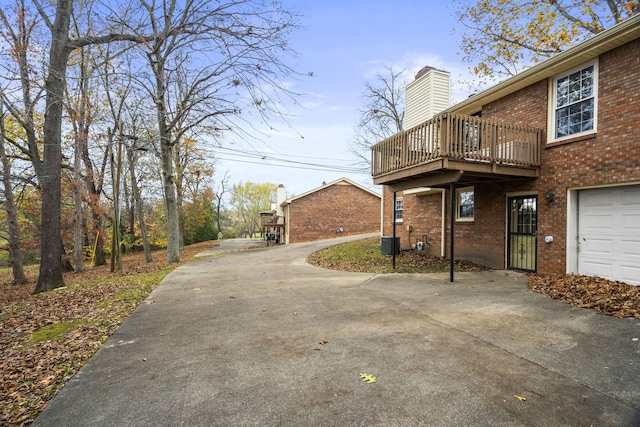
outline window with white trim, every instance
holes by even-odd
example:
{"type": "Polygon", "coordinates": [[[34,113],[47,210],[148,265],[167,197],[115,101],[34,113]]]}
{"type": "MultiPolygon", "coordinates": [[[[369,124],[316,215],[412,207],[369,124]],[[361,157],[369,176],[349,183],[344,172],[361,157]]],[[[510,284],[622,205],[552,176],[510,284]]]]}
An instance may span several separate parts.
{"type": "Polygon", "coordinates": [[[403,200],[402,198],[398,198],[395,202],[394,213],[395,222],[402,222],[403,220],[403,200]]]}
{"type": "Polygon", "coordinates": [[[596,131],[597,105],[597,80],[598,74],[597,63],[594,62],[586,66],[555,78],[553,89],[553,122],[554,126],[553,133],[555,140],[576,136],[596,131]]]}
{"type": "Polygon", "coordinates": [[[456,189],[456,219],[459,221],[474,221],[474,187],[465,187],[467,188],[456,189]]]}

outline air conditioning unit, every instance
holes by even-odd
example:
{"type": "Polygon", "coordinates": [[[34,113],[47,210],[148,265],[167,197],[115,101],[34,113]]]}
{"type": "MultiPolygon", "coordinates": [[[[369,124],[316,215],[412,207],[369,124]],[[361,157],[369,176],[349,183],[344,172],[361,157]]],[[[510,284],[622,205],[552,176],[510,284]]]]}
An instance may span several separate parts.
{"type": "Polygon", "coordinates": [[[381,236],[381,253],[384,255],[393,255],[395,246],[395,254],[400,254],[400,238],[398,237],[395,238],[395,245],[393,244],[394,238],[391,236],[381,236]]]}

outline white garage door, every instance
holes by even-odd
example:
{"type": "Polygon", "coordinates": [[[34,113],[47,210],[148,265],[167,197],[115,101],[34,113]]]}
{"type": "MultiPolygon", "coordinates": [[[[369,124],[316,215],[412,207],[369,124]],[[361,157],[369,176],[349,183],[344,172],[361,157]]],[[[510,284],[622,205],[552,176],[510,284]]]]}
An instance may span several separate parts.
{"type": "Polygon", "coordinates": [[[578,265],[579,274],[594,275],[613,280],[617,280],[636,285],[640,285],[640,185],[623,187],[615,187],[580,191],[578,207],[578,240],[579,244],[578,265]]]}

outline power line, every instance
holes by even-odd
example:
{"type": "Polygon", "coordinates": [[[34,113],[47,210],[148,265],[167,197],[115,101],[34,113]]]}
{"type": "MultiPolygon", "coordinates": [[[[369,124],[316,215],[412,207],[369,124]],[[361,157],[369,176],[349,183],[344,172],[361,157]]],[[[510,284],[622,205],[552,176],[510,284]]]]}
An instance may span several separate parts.
{"type": "MultiPolygon", "coordinates": [[[[320,157],[304,155],[299,155],[282,153],[278,152],[279,155],[289,157],[305,158],[319,160],[326,160],[342,162],[353,162],[353,160],[349,159],[328,158],[324,157],[320,157]]],[[[236,149],[225,147],[217,147],[219,150],[235,152],[250,155],[260,156],[261,157],[266,156],[272,158],[276,158],[269,155],[269,153],[257,151],[251,151],[236,149]]]]}
{"type": "Polygon", "coordinates": [[[361,174],[369,174],[370,170],[367,168],[353,168],[314,164],[307,164],[296,162],[289,162],[292,163],[298,163],[296,164],[282,164],[257,161],[253,161],[245,159],[236,159],[220,157],[216,159],[222,160],[241,163],[255,164],[259,165],[279,167],[306,170],[316,170],[334,172],[341,172],[361,174]]]}
{"type": "Polygon", "coordinates": [[[236,150],[224,147],[218,147],[223,151],[227,151],[227,156],[240,157],[239,159],[233,158],[216,156],[216,158],[223,160],[239,162],[280,167],[329,171],[365,174],[370,172],[369,167],[362,167],[354,166],[353,161],[349,160],[332,159],[319,157],[290,155],[289,157],[296,157],[323,160],[330,160],[335,161],[350,162],[350,165],[344,165],[328,164],[324,162],[319,163],[306,162],[276,157],[266,154],[244,150],[236,150]],[[250,158],[256,160],[251,162],[250,158]]]}

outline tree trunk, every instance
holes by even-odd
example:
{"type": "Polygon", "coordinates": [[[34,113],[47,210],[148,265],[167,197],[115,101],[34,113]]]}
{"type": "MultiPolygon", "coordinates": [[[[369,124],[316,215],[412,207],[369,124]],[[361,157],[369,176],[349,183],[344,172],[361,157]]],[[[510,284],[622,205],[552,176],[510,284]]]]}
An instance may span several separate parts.
{"type": "Polygon", "coordinates": [[[218,230],[219,235],[221,232],[222,234],[221,221],[221,217],[220,219],[221,211],[221,201],[222,199],[216,195],[216,197],[218,201],[216,208],[216,212],[217,218],[216,218],[218,230]]]}
{"type": "Polygon", "coordinates": [[[93,209],[95,206],[90,205],[92,210],[92,228],[94,239],[91,243],[93,245],[94,253],[94,257],[93,266],[95,267],[103,265],[106,265],[106,258],[104,254],[104,238],[103,236],[104,232],[102,224],[102,218],[101,213],[93,209]]]}
{"type": "MultiPolygon", "coordinates": [[[[131,184],[133,199],[133,204],[135,207],[136,214],[138,218],[140,230],[145,256],[145,261],[148,263],[152,262],[152,256],[147,234],[147,230],[146,223],[144,219],[143,208],[142,202],[135,172],[135,151],[131,149],[128,153],[129,159],[129,164],[131,180],[131,184]]],[[[135,230],[132,222],[132,232],[135,230]]]]}
{"type": "Polygon", "coordinates": [[[167,263],[176,263],[180,261],[179,254],[180,250],[179,241],[179,221],[178,208],[175,187],[173,180],[173,160],[171,152],[172,150],[166,139],[161,136],[161,152],[163,172],[163,181],[165,197],[165,204],[167,212],[167,263]]]}
{"type": "Polygon", "coordinates": [[[102,209],[100,205],[100,201],[102,190],[102,177],[105,173],[108,154],[112,148],[108,146],[102,161],[103,165],[97,181],[94,172],[87,145],[84,145],[82,156],[85,172],[85,179],[88,196],[87,202],[91,211],[91,229],[93,238],[91,242],[93,248],[95,248],[93,265],[94,267],[106,265],[106,259],[104,255],[104,245],[102,213],[102,209]]]}
{"type": "MultiPolygon", "coordinates": [[[[8,241],[9,245],[9,254],[13,275],[13,283],[17,285],[26,283],[27,279],[25,275],[21,258],[20,241],[17,213],[13,198],[13,191],[11,179],[11,165],[5,153],[4,140],[4,121],[0,125],[1,129],[0,136],[0,157],[3,167],[3,178],[5,202],[5,208],[7,215],[9,237],[8,241]]],[[[4,120],[2,117],[0,120],[4,120]]]]}
{"type": "Polygon", "coordinates": [[[70,50],[67,45],[72,7],[72,0],[57,0],[55,20],[51,29],[51,43],[49,61],[49,72],[45,84],[47,90],[44,126],[43,174],[40,178],[40,184],[42,191],[41,253],[39,275],[34,293],[48,291],[63,286],[61,257],[62,253],[61,222],[61,166],[62,162],[61,145],[61,127],[67,62],[70,50]]]}
{"type": "Polygon", "coordinates": [[[84,268],[84,250],[83,245],[84,241],[83,218],[83,199],[82,194],[83,182],[80,174],[81,164],[80,154],[82,150],[81,146],[83,139],[79,134],[76,139],[76,145],[74,155],[74,184],[73,188],[74,198],[74,246],[73,250],[74,264],[74,272],[82,272],[84,268]]]}
{"type": "Polygon", "coordinates": [[[178,217],[179,225],[178,223],[179,239],[179,247],[184,249],[184,228],[183,205],[183,190],[182,186],[183,180],[183,170],[181,165],[176,165],[175,172],[176,179],[175,183],[176,193],[176,200],[178,211],[178,217]]]}
{"type": "Polygon", "coordinates": [[[157,109],[158,126],[160,141],[161,158],[163,177],[163,185],[167,218],[167,263],[176,263],[180,261],[179,221],[179,217],[175,186],[174,182],[173,159],[173,145],[170,130],[167,125],[166,95],[165,76],[164,72],[165,60],[159,56],[155,56],[154,75],[156,82],[156,86],[155,101],[157,109]]]}

